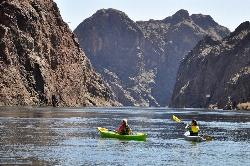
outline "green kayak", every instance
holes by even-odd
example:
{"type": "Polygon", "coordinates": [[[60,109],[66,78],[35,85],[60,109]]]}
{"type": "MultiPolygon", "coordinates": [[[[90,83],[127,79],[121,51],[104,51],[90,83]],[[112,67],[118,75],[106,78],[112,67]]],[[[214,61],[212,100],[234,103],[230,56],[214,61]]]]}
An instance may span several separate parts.
{"type": "Polygon", "coordinates": [[[125,140],[131,140],[142,141],[146,141],[147,134],[143,133],[135,133],[132,135],[121,135],[116,132],[108,130],[108,129],[100,127],[98,127],[98,129],[100,133],[101,137],[106,138],[115,138],[125,140]]]}

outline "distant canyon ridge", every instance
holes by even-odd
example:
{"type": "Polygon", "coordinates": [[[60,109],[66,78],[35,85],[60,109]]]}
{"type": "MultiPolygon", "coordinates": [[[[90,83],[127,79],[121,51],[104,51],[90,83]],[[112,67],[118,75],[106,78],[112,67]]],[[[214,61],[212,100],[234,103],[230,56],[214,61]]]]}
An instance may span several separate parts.
{"type": "Polygon", "coordinates": [[[135,22],[128,17],[125,13],[114,9],[103,9],[98,11],[92,16],[81,23],[74,31],[82,48],[90,60],[94,67],[108,84],[116,100],[126,106],[165,106],[169,105],[175,84],[177,72],[181,61],[196,44],[205,37],[209,36],[219,41],[230,33],[228,29],[215,22],[212,17],[208,15],[196,14],[189,15],[188,11],[182,9],[178,11],[173,15],[162,20],[139,21],[135,22]]]}

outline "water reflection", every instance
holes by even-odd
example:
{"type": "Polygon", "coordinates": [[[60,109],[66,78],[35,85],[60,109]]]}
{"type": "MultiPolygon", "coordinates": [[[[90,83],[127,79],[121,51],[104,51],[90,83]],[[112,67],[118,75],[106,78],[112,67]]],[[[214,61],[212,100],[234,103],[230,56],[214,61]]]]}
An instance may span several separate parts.
{"type": "Polygon", "coordinates": [[[217,163],[233,165],[249,163],[250,147],[249,148],[250,132],[250,112],[235,112],[199,110],[187,110],[159,108],[155,109],[135,108],[87,108],[83,109],[37,108],[0,107],[0,165],[7,164],[57,165],[125,165],[162,165],[188,165],[191,161],[193,165],[219,165],[217,163]],[[126,141],[121,141],[114,139],[104,139],[100,137],[96,129],[99,126],[111,129],[115,129],[123,118],[128,118],[130,125],[134,131],[143,132],[147,132],[149,137],[146,142],[126,141]],[[173,114],[183,119],[184,123],[190,122],[192,118],[197,119],[203,132],[216,137],[213,141],[201,143],[186,142],[183,138],[185,124],[181,123],[177,123],[171,120],[173,114]]]}

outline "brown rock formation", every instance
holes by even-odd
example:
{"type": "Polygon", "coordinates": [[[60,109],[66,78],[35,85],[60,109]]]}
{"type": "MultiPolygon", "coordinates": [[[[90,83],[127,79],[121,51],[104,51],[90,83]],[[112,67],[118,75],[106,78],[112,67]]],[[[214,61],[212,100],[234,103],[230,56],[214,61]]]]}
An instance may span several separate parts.
{"type": "Polygon", "coordinates": [[[210,37],[208,37],[198,43],[196,47],[192,50],[182,62],[179,69],[175,89],[172,98],[172,106],[177,107],[207,107],[214,106],[218,108],[232,109],[241,103],[249,103],[250,99],[250,22],[244,22],[232,33],[227,37],[222,40],[215,40],[210,37]]]}
{"type": "Polygon", "coordinates": [[[172,16],[162,20],[154,20],[135,22],[130,19],[127,15],[120,11],[112,9],[104,9],[98,11],[91,17],[83,21],[74,31],[78,38],[81,46],[89,58],[96,69],[109,84],[118,101],[127,106],[166,106],[170,100],[180,60],[206,35],[210,35],[216,38],[220,39],[230,32],[227,29],[219,25],[209,16],[199,14],[190,16],[186,10],[181,10],[172,16]]]}
{"type": "Polygon", "coordinates": [[[63,22],[56,4],[51,0],[2,0],[0,3],[0,105],[49,105],[70,106],[87,106],[114,105],[115,101],[112,100],[110,91],[104,83],[100,76],[94,71],[88,59],[80,48],[78,43],[75,39],[74,35],[69,29],[67,24],[63,22]]]}

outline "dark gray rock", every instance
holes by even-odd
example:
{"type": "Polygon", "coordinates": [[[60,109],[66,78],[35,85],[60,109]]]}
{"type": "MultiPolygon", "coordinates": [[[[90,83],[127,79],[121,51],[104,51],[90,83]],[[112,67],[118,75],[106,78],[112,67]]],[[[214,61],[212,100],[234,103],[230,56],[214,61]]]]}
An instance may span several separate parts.
{"type": "Polygon", "coordinates": [[[157,106],[166,106],[170,101],[175,82],[180,60],[205,36],[209,35],[215,38],[220,39],[230,32],[229,30],[219,25],[209,16],[205,16],[199,19],[198,15],[193,17],[189,15],[188,11],[182,9],[173,15],[162,20],[154,20],[133,22],[127,15],[120,11],[113,9],[103,9],[98,11],[91,17],[85,20],[76,28],[74,32],[78,37],[80,45],[87,55],[96,69],[109,84],[117,100],[124,105],[157,106]],[[116,81],[110,80],[110,76],[105,73],[105,69],[117,77],[116,81]],[[204,28],[201,26],[204,18],[204,28]],[[121,95],[123,91],[127,95],[121,95]]]}
{"type": "Polygon", "coordinates": [[[222,40],[215,40],[210,37],[207,37],[198,43],[196,47],[192,50],[182,62],[178,72],[177,80],[172,98],[172,106],[175,107],[213,107],[212,106],[225,109],[232,109],[241,103],[246,103],[250,101],[250,28],[250,22],[244,22],[232,33],[227,37],[222,40]]]}

